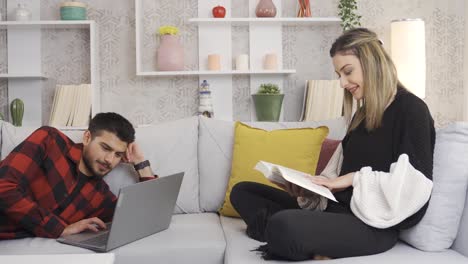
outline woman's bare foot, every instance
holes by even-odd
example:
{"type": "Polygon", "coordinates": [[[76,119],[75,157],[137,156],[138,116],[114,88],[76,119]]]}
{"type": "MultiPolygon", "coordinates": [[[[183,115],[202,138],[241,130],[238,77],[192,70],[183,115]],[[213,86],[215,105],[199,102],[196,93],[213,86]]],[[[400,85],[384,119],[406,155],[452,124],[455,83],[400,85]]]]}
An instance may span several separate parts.
{"type": "Polygon", "coordinates": [[[314,256],[314,260],[331,260],[331,258],[326,256],[316,255],[314,256]]]}

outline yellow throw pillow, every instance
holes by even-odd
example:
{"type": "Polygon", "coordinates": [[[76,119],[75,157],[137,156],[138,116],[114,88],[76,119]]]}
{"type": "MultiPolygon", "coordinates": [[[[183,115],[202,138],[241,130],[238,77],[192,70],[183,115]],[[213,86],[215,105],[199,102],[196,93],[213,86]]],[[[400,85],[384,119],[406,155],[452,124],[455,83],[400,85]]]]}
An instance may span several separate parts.
{"type": "Polygon", "coordinates": [[[240,122],[236,122],[235,129],[235,137],[231,173],[224,203],[219,212],[225,216],[239,217],[238,213],[232,206],[229,198],[233,186],[238,183],[244,181],[251,181],[264,184],[278,188],[278,187],[267,180],[261,173],[254,169],[257,162],[261,160],[277,164],[314,175],[318,161],[322,143],[328,134],[329,131],[327,127],[309,128],[283,129],[270,131],[254,128],[240,122]]]}

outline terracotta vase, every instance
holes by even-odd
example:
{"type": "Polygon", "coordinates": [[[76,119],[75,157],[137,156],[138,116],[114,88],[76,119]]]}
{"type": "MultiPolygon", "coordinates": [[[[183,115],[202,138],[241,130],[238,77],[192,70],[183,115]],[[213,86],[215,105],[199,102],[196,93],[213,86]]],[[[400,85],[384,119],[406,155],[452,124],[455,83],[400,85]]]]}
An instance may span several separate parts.
{"type": "Polygon", "coordinates": [[[256,8],[256,16],[259,17],[275,17],[277,12],[276,7],[273,2],[272,0],[260,0],[256,8]]]}
{"type": "Polygon", "coordinates": [[[180,43],[179,36],[175,35],[161,35],[160,43],[159,47],[157,51],[157,71],[182,71],[184,68],[184,52],[183,45],[180,43]]]}

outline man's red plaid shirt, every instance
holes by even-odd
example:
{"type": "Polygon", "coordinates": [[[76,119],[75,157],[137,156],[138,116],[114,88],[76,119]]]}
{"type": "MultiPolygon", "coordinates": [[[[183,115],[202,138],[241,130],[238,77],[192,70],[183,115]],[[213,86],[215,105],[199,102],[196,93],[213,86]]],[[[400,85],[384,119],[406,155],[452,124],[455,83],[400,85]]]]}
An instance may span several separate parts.
{"type": "Polygon", "coordinates": [[[78,166],[82,154],[83,144],[77,144],[55,128],[47,127],[41,127],[30,135],[27,139],[17,146],[0,164],[0,239],[8,239],[32,236],[56,238],[60,236],[65,227],[80,220],[93,217],[98,217],[106,222],[111,220],[116,201],[116,197],[110,190],[107,184],[99,177],[87,177],[79,171],[78,166]]]}

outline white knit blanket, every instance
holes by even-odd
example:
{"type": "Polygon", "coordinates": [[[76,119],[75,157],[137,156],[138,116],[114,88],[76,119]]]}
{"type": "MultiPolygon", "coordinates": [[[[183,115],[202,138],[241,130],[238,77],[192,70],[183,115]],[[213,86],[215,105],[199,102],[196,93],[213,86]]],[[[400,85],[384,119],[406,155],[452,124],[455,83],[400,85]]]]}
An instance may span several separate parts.
{"type": "Polygon", "coordinates": [[[387,228],[396,225],[422,208],[429,199],[432,191],[433,183],[411,165],[407,154],[403,154],[399,156],[398,161],[392,164],[389,172],[372,171],[372,167],[363,167],[360,171],[356,172],[353,181],[353,195],[351,201],[351,209],[358,218],[369,225],[378,228],[387,228]]]}
{"type": "MultiPolygon", "coordinates": [[[[428,179],[411,165],[407,154],[402,154],[395,163],[391,164],[390,172],[385,172],[373,171],[371,167],[364,167],[354,175],[353,184],[354,188],[350,206],[355,216],[368,225],[378,228],[387,228],[398,224],[418,211],[429,200],[433,185],[432,181],[428,179]]],[[[304,209],[322,211],[326,209],[328,203],[327,199],[319,195],[311,195],[307,197],[298,197],[297,201],[300,207],[304,209]]],[[[343,157],[341,144],[340,144],[321,175],[331,179],[336,178],[341,168],[343,157]]]]}

